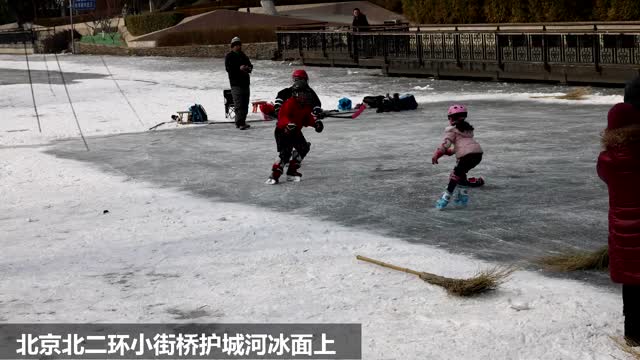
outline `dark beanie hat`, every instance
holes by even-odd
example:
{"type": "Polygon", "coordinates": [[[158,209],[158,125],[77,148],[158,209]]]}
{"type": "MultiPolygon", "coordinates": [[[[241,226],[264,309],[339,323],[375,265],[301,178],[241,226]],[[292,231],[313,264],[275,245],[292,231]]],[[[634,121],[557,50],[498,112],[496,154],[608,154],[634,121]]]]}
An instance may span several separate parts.
{"type": "Polygon", "coordinates": [[[635,78],[630,81],[626,83],[624,97],[624,102],[631,104],[638,109],[640,109],[640,76],[636,76],[635,78]]]}

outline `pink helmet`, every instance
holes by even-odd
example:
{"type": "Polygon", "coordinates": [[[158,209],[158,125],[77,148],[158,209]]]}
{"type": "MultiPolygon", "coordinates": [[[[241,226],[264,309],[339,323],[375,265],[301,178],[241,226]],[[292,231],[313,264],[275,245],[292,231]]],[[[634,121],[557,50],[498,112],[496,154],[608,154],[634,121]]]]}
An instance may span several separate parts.
{"type": "Polygon", "coordinates": [[[467,115],[467,108],[463,105],[459,104],[455,104],[455,105],[450,106],[448,110],[448,116],[458,115],[459,114],[465,116],[467,115]]]}

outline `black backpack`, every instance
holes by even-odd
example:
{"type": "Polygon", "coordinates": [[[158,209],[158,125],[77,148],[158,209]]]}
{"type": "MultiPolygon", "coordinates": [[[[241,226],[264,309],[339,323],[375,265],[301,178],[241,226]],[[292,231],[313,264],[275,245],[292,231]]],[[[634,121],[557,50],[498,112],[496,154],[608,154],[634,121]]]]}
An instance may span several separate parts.
{"type": "Polygon", "coordinates": [[[382,104],[385,97],[381,95],[379,96],[365,96],[363,100],[364,105],[365,103],[370,108],[379,108],[382,104]]]}
{"type": "Polygon", "coordinates": [[[195,104],[188,109],[191,113],[191,121],[195,123],[207,122],[208,121],[208,117],[206,112],[202,105],[198,104],[195,104]]]}
{"type": "Polygon", "coordinates": [[[417,101],[416,101],[414,96],[410,94],[404,94],[406,95],[399,96],[398,99],[398,106],[400,110],[400,111],[409,110],[413,110],[417,109],[418,105],[417,101]]]}

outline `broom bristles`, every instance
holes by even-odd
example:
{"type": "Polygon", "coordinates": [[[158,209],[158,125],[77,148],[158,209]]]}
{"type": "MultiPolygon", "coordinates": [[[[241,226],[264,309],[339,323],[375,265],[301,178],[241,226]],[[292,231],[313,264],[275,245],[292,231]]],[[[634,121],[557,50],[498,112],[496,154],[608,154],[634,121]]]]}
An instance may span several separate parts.
{"type": "Polygon", "coordinates": [[[491,269],[485,270],[478,273],[473,277],[466,279],[461,279],[449,278],[424,272],[420,276],[421,279],[428,283],[442,287],[450,294],[455,296],[468,297],[482,294],[497,289],[498,286],[504,283],[515,270],[514,268],[500,267],[496,267],[491,269]]]}
{"type": "Polygon", "coordinates": [[[608,269],[609,262],[608,251],[608,245],[592,252],[569,250],[559,255],[549,256],[538,259],[537,262],[545,268],[545,269],[558,272],[567,272],[591,270],[597,270],[602,271],[608,269]]]}

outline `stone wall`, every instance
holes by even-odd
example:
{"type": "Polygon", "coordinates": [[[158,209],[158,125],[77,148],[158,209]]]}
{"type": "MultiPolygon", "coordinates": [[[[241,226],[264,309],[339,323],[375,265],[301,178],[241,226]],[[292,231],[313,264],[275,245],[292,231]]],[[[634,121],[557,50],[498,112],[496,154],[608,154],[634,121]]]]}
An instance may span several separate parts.
{"type": "MultiPolygon", "coordinates": [[[[20,44],[0,44],[0,54],[25,55],[25,47],[23,43],[18,43],[20,44]]],[[[26,49],[27,54],[34,54],[34,48],[32,44],[28,42],[26,49]]]]}
{"type": "MultiPolygon", "coordinates": [[[[223,58],[230,50],[229,45],[193,46],[167,47],[144,48],[107,46],[77,42],[76,45],[77,53],[82,54],[109,55],[132,56],[155,56],[178,57],[194,57],[223,58]]],[[[268,43],[263,43],[243,44],[243,50],[250,59],[261,60],[270,60],[279,58],[277,51],[277,43],[272,42],[268,43]]]]}

